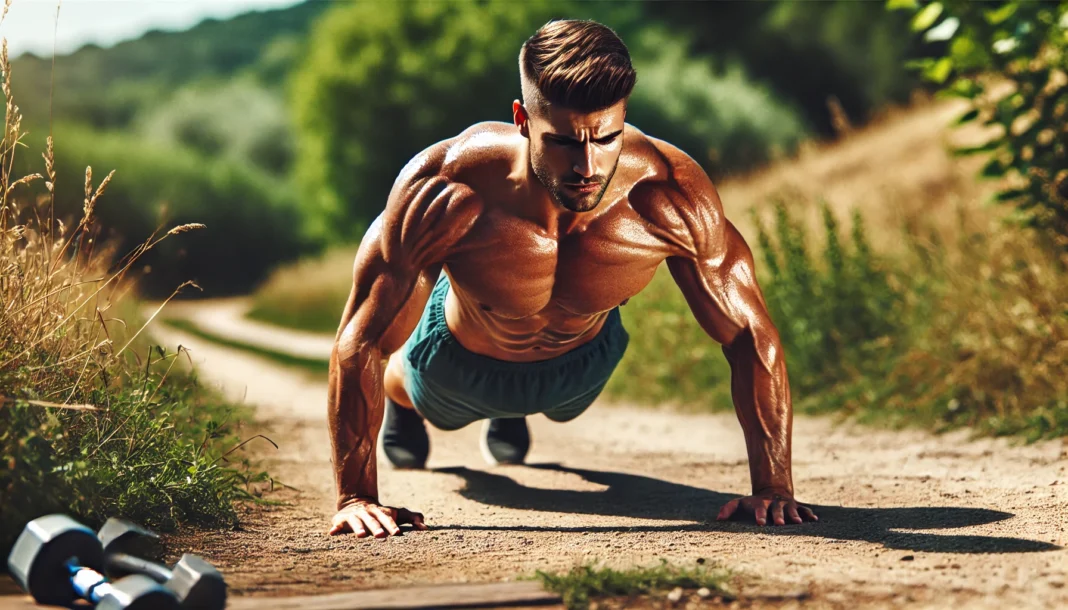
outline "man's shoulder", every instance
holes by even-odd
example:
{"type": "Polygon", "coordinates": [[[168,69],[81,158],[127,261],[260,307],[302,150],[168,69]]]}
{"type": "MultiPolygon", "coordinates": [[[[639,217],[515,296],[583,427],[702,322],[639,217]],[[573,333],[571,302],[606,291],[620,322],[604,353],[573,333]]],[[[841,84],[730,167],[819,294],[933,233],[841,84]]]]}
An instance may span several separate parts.
{"type": "Polygon", "coordinates": [[[722,206],[713,183],[705,171],[695,159],[684,151],[671,143],[644,133],[634,128],[635,135],[628,142],[633,144],[630,154],[635,155],[630,164],[646,168],[641,176],[636,180],[631,192],[632,203],[637,209],[662,222],[673,224],[677,221],[680,213],[689,215],[699,211],[716,215],[722,214],[722,206]]]}
{"type": "Polygon", "coordinates": [[[509,168],[514,161],[522,137],[512,124],[496,121],[485,121],[474,124],[455,136],[438,142],[426,148],[410,160],[405,169],[410,169],[422,175],[437,175],[452,181],[470,183],[475,181],[481,176],[496,169],[509,168]]]}

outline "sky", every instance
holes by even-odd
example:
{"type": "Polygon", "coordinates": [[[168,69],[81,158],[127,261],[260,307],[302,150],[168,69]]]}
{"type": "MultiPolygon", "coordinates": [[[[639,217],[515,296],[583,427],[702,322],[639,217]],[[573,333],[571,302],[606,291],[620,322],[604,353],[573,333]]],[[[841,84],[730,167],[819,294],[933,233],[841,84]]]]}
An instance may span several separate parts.
{"type": "MultiPolygon", "coordinates": [[[[277,8],[298,4],[300,0],[61,0],[13,0],[8,13],[0,27],[0,37],[7,38],[10,57],[16,57],[24,52],[30,51],[40,56],[51,56],[54,42],[57,54],[69,53],[90,42],[106,47],[121,41],[135,38],[152,29],[182,31],[209,17],[225,18],[249,11],[277,8]],[[59,9],[58,29],[56,19],[57,5],[59,9]]],[[[1,13],[4,1],[0,0],[1,13]]]]}

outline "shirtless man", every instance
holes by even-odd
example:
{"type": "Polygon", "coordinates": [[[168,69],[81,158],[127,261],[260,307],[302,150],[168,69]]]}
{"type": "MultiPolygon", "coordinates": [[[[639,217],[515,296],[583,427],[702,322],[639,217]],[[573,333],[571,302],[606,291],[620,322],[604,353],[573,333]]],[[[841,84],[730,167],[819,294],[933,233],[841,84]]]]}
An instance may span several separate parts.
{"type": "Polygon", "coordinates": [[[546,23],[522,47],[519,58],[523,101],[512,102],[514,124],[485,121],[414,156],[395,181],[384,210],[365,234],[354,263],[354,280],[330,360],[328,413],[338,498],[329,533],[382,537],[399,533],[401,523],[426,530],[422,514],[381,504],[378,497],[376,447],[384,418],[383,450],[396,467],[421,468],[429,448],[424,421],[447,430],[486,420],[482,450],[494,462],[521,463],[530,443],[524,416],[541,413],[558,422],[579,416],[601,391],[622,356],[628,340],[617,309],[646,286],[664,260],[703,330],[722,345],[732,370],[732,395],[747,445],[753,495],[727,502],[717,514],[722,521],[740,510],[753,515],[758,524],[812,521],[818,517],[794,500],[791,467],[792,406],[782,347],[755,279],[753,255],[741,235],[725,217],[715,187],[700,166],[682,151],[625,123],[627,99],[637,79],[625,46],[612,30],[596,22],[569,20],[546,23]]]}

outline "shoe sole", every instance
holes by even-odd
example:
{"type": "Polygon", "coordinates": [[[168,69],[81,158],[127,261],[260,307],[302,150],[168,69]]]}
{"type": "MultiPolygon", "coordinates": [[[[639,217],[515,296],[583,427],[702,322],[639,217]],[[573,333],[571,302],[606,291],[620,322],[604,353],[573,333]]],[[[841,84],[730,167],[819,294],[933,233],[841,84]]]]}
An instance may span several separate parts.
{"type": "Polygon", "coordinates": [[[502,462],[497,460],[490,451],[488,444],[488,433],[491,420],[487,419],[483,421],[480,436],[480,450],[483,458],[490,466],[507,465],[520,465],[525,463],[526,455],[518,462],[502,462]]]}

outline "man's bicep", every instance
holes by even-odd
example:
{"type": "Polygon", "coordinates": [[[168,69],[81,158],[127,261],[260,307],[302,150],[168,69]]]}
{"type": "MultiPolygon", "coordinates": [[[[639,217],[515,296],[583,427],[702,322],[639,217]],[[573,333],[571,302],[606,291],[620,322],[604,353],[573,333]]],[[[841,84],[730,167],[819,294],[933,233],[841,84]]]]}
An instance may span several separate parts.
{"type": "Polygon", "coordinates": [[[354,262],[352,286],[346,303],[337,337],[339,356],[342,360],[352,356],[365,347],[381,348],[380,344],[397,313],[401,309],[418,280],[420,270],[416,267],[395,261],[391,264],[383,254],[381,224],[379,219],[369,228],[362,241],[354,262]]]}
{"type": "Polygon", "coordinates": [[[730,221],[724,221],[722,235],[690,256],[674,257],[667,259],[669,270],[686,299],[694,316],[708,334],[720,344],[730,345],[740,333],[747,330],[756,336],[777,335],[768,313],[766,303],[756,280],[754,260],[750,248],[730,221]]]}

